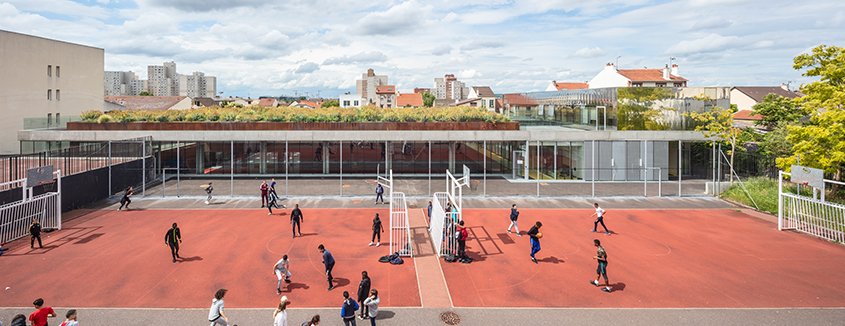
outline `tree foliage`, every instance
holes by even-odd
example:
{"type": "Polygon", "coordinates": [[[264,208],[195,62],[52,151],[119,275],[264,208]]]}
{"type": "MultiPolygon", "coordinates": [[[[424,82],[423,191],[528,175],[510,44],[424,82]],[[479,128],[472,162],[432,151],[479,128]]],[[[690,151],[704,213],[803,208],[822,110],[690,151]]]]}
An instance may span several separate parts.
{"type": "Polygon", "coordinates": [[[429,92],[424,92],[422,95],[423,99],[423,103],[425,107],[433,107],[435,100],[436,99],[434,95],[429,92]]]}
{"type": "Polygon", "coordinates": [[[791,123],[796,123],[810,112],[805,111],[805,106],[797,106],[795,101],[786,98],[776,94],[769,94],[760,102],[752,107],[752,113],[762,115],[762,120],[755,123],[770,130],[775,128],[780,122],[791,123]]]}
{"type": "Polygon", "coordinates": [[[331,99],[333,100],[328,100],[322,103],[321,106],[323,108],[339,107],[339,101],[337,100],[331,99]]]}
{"type": "Polygon", "coordinates": [[[654,103],[657,101],[672,97],[671,89],[656,87],[628,87],[628,88],[618,88],[618,104],[617,108],[618,130],[664,130],[669,129],[668,124],[659,122],[659,118],[662,114],[661,110],[653,109],[654,103]]]}
{"type": "Polygon", "coordinates": [[[804,70],[803,76],[820,78],[818,80],[801,86],[801,90],[806,96],[795,99],[795,104],[800,106],[810,114],[810,119],[806,124],[789,126],[787,140],[793,144],[791,156],[778,158],[777,163],[781,168],[786,169],[798,162],[799,157],[802,165],[823,169],[827,174],[832,175],[834,179],[841,180],[843,168],[845,168],[845,48],[834,46],[821,45],[814,48],[808,53],[801,54],[794,58],[793,69],[804,70]]]}
{"type": "Polygon", "coordinates": [[[143,91],[139,93],[139,96],[152,96],[153,94],[147,91],[143,91]]]}

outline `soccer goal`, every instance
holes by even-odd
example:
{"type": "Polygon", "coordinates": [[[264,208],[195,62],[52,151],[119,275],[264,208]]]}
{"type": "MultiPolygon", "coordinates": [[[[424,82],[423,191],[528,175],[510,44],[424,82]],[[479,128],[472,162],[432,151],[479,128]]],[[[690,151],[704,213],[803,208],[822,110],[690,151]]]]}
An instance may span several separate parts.
{"type": "Polygon", "coordinates": [[[33,219],[37,219],[44,230],[54,229],[61,230],[61,170],[53,171],[53,166],[46,166],[27,170],[27,178],[11,181],[0,184],[0,189],[13,188],[21,188],[22,192],[21,200],[8,203],[0,206],[0,243],[4,243],[24,237],[29,234],[29,227],[33,219]],[[35,196],[33,188],[50,184],[54,182],[55,188],[35,196]]]}
{"type": "Polygon", "coordinates": [[[377,176],[377,183],[388,190],[389,208],[389,244],[390,254],[397,253],[401,256],[410,257],[414,256],[411,244],[411,234],[405,193],[394,191],[393,173],[391,168],[386,177],[377,176]]]}
{"type": "Polygon", "coordinates": [[[430,233],[435,249],[439,256],[443,256],[449,254],[456,255],[458,248],[456,234],[456,224],[462,220],[462,188],[470,185],[470,170],[465,164],[463,167],[463,174],[460,178],[456,178],[450,171],[446,170],[446,192],[437,192],[433,194],[430,230],[430,233]]]}
{"type": "Polygon", "coordinates": [[[823,171],[795,165],[791,167],[792,173],[779,171],[778,196],[778,230],[795,230],[813,235],[833,242],[845,243],[845,205],[825,201],[825,184],[830,183],[845,185],[845,183],[831,180],[823,179],[823,171]]]}

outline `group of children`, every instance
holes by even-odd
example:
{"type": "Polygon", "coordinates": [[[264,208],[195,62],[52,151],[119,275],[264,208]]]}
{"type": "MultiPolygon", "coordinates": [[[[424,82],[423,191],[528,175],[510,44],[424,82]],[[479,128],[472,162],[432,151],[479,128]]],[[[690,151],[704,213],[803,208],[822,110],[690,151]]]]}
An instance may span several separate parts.
{"type": "MultiPolygon", "coordinates": [[[[604,278],[604,286],[601,290],[608,293],[612,291],[607,274],[607,268],[608,262],[606,250],[602,246],[600,240],[594,238],[593,243],[597,250],[597,254],[592,258],[597,261],[597,276],[595,280],[591,280],[590,284],[600,287],[599,279],[604,278]]],[[[544,225],[538,220],[529,230],[526,234],[530,236],[530,257],[535,264],[539,263],[535,256],[541,249],[540,240],[543,236],[539,229],[544,225]]],[[[612,231],[607,228],[603,220],[606,211],[600,207],[598,203],[594,203],[595,212],[591,217],[595,216],[594,227],[592,232],[597,232],[597,227],[600,223],[604,229],[606,234],[610,235],[612,231]]],[[[518,221],[519,213],[516,204],[512,204],[511,210],[509,218],[511,222],[506,232],[511,233],[511,229],[515,227],[516,235],[521,236],[518,226],[518,221]]]]}

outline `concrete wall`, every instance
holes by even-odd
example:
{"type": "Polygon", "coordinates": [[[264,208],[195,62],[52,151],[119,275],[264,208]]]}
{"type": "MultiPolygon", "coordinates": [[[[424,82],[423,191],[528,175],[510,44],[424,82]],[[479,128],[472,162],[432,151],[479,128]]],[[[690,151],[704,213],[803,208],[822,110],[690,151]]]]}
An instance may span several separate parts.
{"type": "Polygon", "coordinates": [[[55,118],[57,113],[63,117],[78,116],[81,112],[94,109],[101,110],[103,105],[104,79],[104,49],[97,48],[43,38],[0,30],[0,89],[0,154],[11,154],[19,152],[19,143],[16,136],[17,131],[22,130],[24,125],[23,118],[46,118],[49,113],[55,118]],[[53,99],[48,100],[47,95],[49,89],[53,99]],[[60,90],[60,99],[56,94],[56,90],[60,90]],[[49,77],[47,72],[49,65],[51,69],[49,77]],[[60,75],[55,69],[60,66],[60,75]]]}

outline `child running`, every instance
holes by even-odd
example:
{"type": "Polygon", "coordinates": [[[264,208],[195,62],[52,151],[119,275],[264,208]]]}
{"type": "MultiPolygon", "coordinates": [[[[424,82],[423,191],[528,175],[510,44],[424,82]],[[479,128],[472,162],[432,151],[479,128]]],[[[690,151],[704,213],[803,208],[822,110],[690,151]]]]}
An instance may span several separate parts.
{"type": "Polygon", "coordinates": [[[290,279],[291,275],[289,268],[289,264],[288,255],[284,255],[274,266],[274,272],[278,280],[277,285],[277,294],[281,294],[281,283],[284,275],[284,283],[291,283],[290,279]]]}
{"type": "Polygon", "coordinates": [[[607,255],[605,249],[601,245],[600,240],[594,238],[594,244],[597,248],[597,255],[593,257],[597,262],[598,264],[596,272],[597,272],[597,276],[595,280],[591,281],[590,283],[596,286],[600,286],[599,278],[603,277],[605,283],[605,287],[601,290],[608,293],[612,291],[609,282],[606,269],[608,263],[607,260],[607,255]]]}

